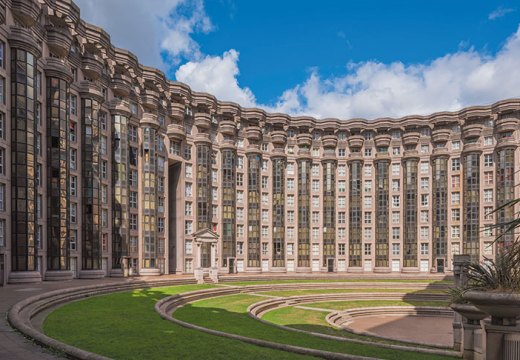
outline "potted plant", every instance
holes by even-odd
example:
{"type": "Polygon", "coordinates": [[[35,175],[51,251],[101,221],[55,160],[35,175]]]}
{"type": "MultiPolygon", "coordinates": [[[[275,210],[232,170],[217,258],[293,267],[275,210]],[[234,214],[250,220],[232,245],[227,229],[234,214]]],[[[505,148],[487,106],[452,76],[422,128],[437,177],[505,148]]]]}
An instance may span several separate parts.
{"type": "Polygon", "coordinates": [[[483,312],[473,305],[467,300],[464,297],[465,289],[457,287],[449,289],[449,294],[451,297],[451,309],[459,314],[466,319],[468,323],[476,325],[483,319],[488,315],[483,312]]]}
{"type": "MultiPolygon", "coordinates": [[[[468,281],[467,288],[464,292],[463,298],[468,301],[487,314],[491,315],[492,324],[499,325],[516,325],[516,319],[520,314],[520,241],[513,241],[510,243],[504,243],[497,252],[495,260],[491,259],[486,259],[485,263],[474,263],[468,264],[466,268],[468,281]]],[[[501,234],[495,241],[499,241],[506,233],[510,234],[520,228],[520,217],[494,226],[500,228],[501,234]]],[[[509,206],[514,206],[520,202],[520,199],[516,199],[503,205],[495,210],[496,212],[509,206]]]]}

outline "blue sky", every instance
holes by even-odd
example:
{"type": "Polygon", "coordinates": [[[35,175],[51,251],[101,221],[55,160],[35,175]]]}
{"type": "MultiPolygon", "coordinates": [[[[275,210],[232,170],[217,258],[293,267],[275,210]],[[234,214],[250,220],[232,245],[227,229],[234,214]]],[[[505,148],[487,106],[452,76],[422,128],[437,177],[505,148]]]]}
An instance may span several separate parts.
{"type": "Polygon", "coordinates": [[[487,103],[508,97],[518,97],[520,80],[520,3],[516,1],[361,1],[324,0],[320,1],[174,0],[77,0],[84,19],[107,29],[116,45],[134,51],[143,64],[159,67],[171,78],[186,82],[195,90],[211,92],[221,99],[235,101],[246,106],[260,106],[268,110],[327,117],[359,117],[400,116],[413,113],[424,114],[442,110],[455,110],[464,106],[487,103]]]}

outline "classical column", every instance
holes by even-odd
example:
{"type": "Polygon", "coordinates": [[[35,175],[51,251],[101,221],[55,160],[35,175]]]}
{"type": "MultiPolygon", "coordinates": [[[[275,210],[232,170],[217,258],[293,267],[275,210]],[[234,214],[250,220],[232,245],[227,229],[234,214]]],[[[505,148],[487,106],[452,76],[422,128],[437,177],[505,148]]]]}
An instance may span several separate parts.
{"type": "Polygon", "coordinates": [[[310,271],[311,263],[310,257],[311,251],[310,237],[311,213],[310,191],[312,158],[310,152],[310,146],[312,142],[312,137],[306,128],[302,128],[297,136],[298,148],[299,146],[297,163],[298,169],[298,247],[297,251],[298,257],[297,266],[301,272],[310,271]]]}
{"type": "Polygon", "coordinates": [[[128,177],[129,170],[128,157],[128,149],[129,145],[128,136],[128,119],[130,115],[127,101],[116,100],[112,102],[110,107],[112,128],[112,267],[111,276],[123,276],[128,275],[125,266],[125,260],[129,255],[129,200],[128,177]]]}
{"type": "Polygon", "coordinates": [[[448,163],[449,155],[445,154],[434,154],[432,156],[432,231],[432,244],[433,248],[432,255],[432,269],[438,272],[441,261],[444,269],[447,265],[448,229],[448,163]]]}
{"type": "Polygon", "coordinates": [[[81,270],[79,274],[80,278],[100,278],[105,276],[102,266],[101,255],[102,257],[101,230],[101,201],[100,197],[101,187],[100,178],[102,174],[100,155],[100,131],[99,116],[100,104],[103,100],[103,98],[100,87],[92,81],[83,81],[80,86],[81,105],[82,165],[81,171],[82,175],[82,204],[81,208],[82,224],[82,259],[81,270]]]}
{"type": "MultiPolygon", "coordinates": [[[[209,133],[211,125],[211,116],[208,112],[198,111],[195,114],[195,122],[198,132],[195,137],[196,155],[196,214],[197,232],[206,229],[210,230],[212,226],[211,222],[212,210],[212,148],[209,133]]],[[[210,254],[210,243],[203,241],[200,245],[200,254],[210,254]]],[[[209,268],[212,264],[203,264],[202,259],[199,267],[204,267],[209,268]]]]}
{"type": "Polygon", "coordinates": [[[463,215],[463,254],[470,255],[471,261],[476,263],[480,258],[480,206],[480,152],[472,152],[468,153],[463,153],[463,215]]]}
{"type": "Polygon", "coordinates": [[[37,260],[38,250],[36,242],[36,204],[37,200],[36,181],[36,127],[35,108],[37,93],[36,85],[37,59],[41,53],[31,30],[27,28],[18,26],[10,26],[9,43],[11,47],[11,141],[11,206],[12,210],[11,219],[11,272],[8,279],[9,283],[32,282],[41,281],[41,275],[38,268],[37,260]]]}
{"type": "Polygon", "coordinates": [[[353,159],[348,162],[349,174],[349,241],[348,271],[361,271],[362,267],[362,179],[363,161],[361,160],[353,159]]]}
{"type": "Polygon", "coordinates": [[[327,267],[327,271],[335,271],[337,265],[335,261],[336,253],[336,170],[337,164],[336,155],[337,137],[334,135],[322,135],[322,143],[324,150],[322,162],[323,176],[323,253],[323,267],[327,267]],[[329,267],[329,262],[332,262],[332,267],[329,267]]]}
{"type": "Polygon", "coordinates": [[[65,280],[72,279],[74,273],[70,270],[69,221],[69,150],[69,119],[67,105],[69,84],[72,80],[72,74],[70,68],[61,60],[54,58],[47,58],[45,67],[47,91],[47,174],[47,199],[48,203],[47,210],[47,270],[45,274],[45,280],[65,280]]]}
{"type": "Polygon", "coordinates": [[[418,271],[418,236],[417,227],[418,221],[417,217],[418,213],[417,207],[418,203],[417,199],[418,195],[418,158],[416,158],[414,153],[409,157],[405,156],[403,160],[403,198],[404,196],[403,203],[404,225],[403,232],[404,236],[403,243],[403,271],[418,271]]]}
{"type": "Polygon", "coordinates": [[[142,134],[142,182],[141,205],[142,217],[141,230],[143,242],[142,261],[141,275],[158,275],[160,271],[158,262],[157,233],[157,166],[157,130],[160,126],[156,115],[151,113],[144,113],[140,123],[142,134]]]}
{"type": "MultiPolygon", "coordinates": [[[[516,145],[510,145],[506,147],[499,147],[496,151],[496,210],[511,201],[515,199],[515,185],[514,181],[515,167],[515,157],[516,145]]],[[[514,240],[514,232],[510,231],[506,231],[508,226],[503,224],[507,224],[514,219],[514,206],[506,206],[498,211],[496,215],[497,235],[500,236],[496,246],[498,252],[502,247],[510,245],[514,240]]]]}
{"type": "Polygon", "coordinates": [[[233,271],[236,254],[236,173],[237,159],[236,148],[233,139],[224,140],[220,147],[222,163],[221,169],[222,175],[222,213],[222,266],[228,267],[231,272],[233,271]]]}
{"type": "Polygon", "coordinates": [[[375,272],[390,272],[389,257],[389,226],[390,222],[389,211],[389,174],[390,160],[385,158],[386,159],[377,159],[375,162],[375,232],[375,272]]]}

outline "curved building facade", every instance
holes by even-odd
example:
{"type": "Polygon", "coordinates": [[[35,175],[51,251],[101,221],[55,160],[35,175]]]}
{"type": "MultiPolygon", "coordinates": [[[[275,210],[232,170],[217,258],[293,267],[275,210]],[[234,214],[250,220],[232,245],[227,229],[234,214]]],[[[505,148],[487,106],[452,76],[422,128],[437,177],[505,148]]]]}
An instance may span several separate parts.
{"type": "Polygon", "coordinates": [[[506,234],[495,245],[496,225],[513,218],[513,210],[491,213],[495,208],[520,195],[520,156],[519,149],[520,99],[503,100],[490,106],[475,106],[458,111],[392,119],[362,120],[317,119],[269,113],[218,100],[211,95],[192,91],[187,85],[167,80],[162,72],[140,64],[132,53],[112,46],[108,33],[81,20],[79,8],[68,0],[3,0],[0,7],[0,283],[132,275],[245,273],[396,272],[450,272],[454,254],[469,254],[474,261],[493,256],[500,247],[514,240],[513,234],[506,234]]]}

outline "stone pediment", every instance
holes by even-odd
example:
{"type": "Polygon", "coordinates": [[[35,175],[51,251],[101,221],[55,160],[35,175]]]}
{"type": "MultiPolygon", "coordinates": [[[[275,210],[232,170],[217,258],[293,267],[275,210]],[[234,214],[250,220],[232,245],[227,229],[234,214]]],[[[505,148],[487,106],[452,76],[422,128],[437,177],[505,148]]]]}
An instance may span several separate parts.
{"type": "Polygon", "coordinates": [[[219,237],[219,235],[211,230],[206,228],[207,229],[203,229],[199,230],[192,234],[194,238],[195,242],[217,242],[219,237]]]}

